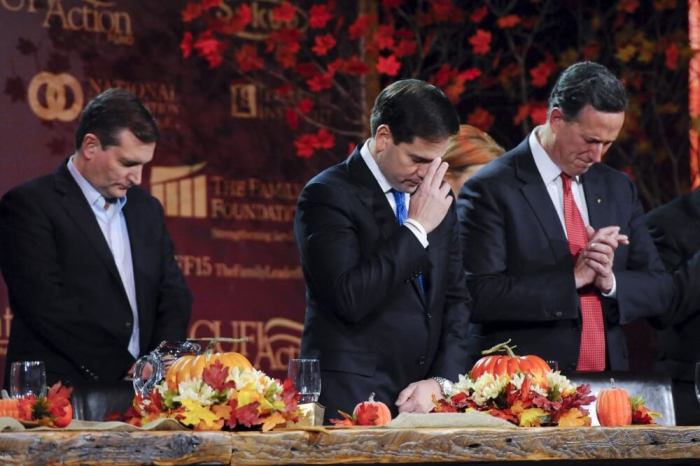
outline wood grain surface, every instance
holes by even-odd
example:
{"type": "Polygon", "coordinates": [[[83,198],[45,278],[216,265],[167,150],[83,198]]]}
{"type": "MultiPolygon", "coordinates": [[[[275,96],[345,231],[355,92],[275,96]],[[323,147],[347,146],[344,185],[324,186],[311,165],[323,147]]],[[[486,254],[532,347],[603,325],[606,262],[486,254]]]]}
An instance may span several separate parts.
{"type": "Polygon", "coordinates": [[[285,431],[265,433],[249,432],[232,433],[218,432],[111,432],[99,431],[69,432],[0,432],[0,465],[81,465],[85,464],[126,465],[142,464],[165,465],[207,464],[212,465],[270,465],[356,463],[414,463],[561,460],[606,460],[629,459],[682,460],[700,458],[700,427],[642,427],[620,428],[524,428],[512,430],[464,428],[456,429],[339,429],[323,431],[285,431]]]}

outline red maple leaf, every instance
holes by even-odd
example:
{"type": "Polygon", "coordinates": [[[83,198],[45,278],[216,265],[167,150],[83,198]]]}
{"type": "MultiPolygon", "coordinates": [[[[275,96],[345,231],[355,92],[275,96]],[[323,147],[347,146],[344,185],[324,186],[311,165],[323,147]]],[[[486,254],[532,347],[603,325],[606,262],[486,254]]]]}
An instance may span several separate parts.
{"type": "Polygon", "coordinates": [[[473,48],[475,54],[479,55],[483,55],[487,54],[490,50],[490,46],[492,38],[492,33],[483,29],[477,29],[475,34],[468,39],[473,48]]]}
{"type": "Polygon", "coordinates": [[[240,71],[244,73],[263,69],[264,65],[264,60],[257,53],[257,48],[251,44],[245,44],[234,52],[234,59],[240,71]]]}
{"type": "Polygon", "coordinates": [[[469,114],[467,121],[469,125],[475,126],[485,132],[488,132],[495,121],[495,117],[487,110],[479,106],[469,114]]]}
{"type": "Polygon", "coordinates": [[[222,0],[202,0],[201,5],[203,9],[208,10],[213,8],[218,7],[221,5],[222,0]]]}
{"type": "Polygon", "coordinates": [[[365,14],[357,17],[357,19],[349,26],[348,30],[350,39],[355,40],[366,35],[372,22],[373,18],[370,14],[365,14]]]}
{"type": "Polygon", "coordinates": [[[530,112],[530,104],[521,104],[518,108],[518,110],[516,114],[513,119],[513,124],[515,125],[519,125],[529,116],[530,112]]]}
{"type": "Polygon", "coordinates": [[[484,5],[474,10],[470,16],[471,21],[478,24],[479,23],[488,15],[488,9],[486,5],[484,5]]]}
{"type": "Polygon", "coordinates": [[[638,9],[639,5],[639,0],[621,0],[617,6],[618,11],[623,11],[630,14],[635,12],[638,9]]]}
{"type": "Polygon", "coordinates": [[[588,45],[583,48],[583,57],[587,60],[593,60],[597,58],[600,52],[600,44],[596,43],[593,43],[588,45]]]}
{"type": "Polygon", "coordinates": [[[322,4],[318,5],[314,5],[310,8],[309,13],[309,24],[312,29],[324,28],[326,25],[333,17],[328,4],[322,4]]]}
{"type": "Polygon", "coordinates": [[[417,49],[417,44],[415,40],[409,39],[401,39],[398,44],[394,47],[393,51],[395,56],[399,58],[401,57],[413,55],[417,49]]]}
{"type": "Polygon", "coordinates": [[[335,135],[326,129],[322,128],[317,132],[314,144],[315,149],[332,149],[335,145],[335,135]]]}
{"type": "Polygon", "coordinates": [[[190,58],[193,47],[193,36],[191,32],[188,31],[184,33],[183,38],[180,44],[180,48],[183,58],[190,58]]]}
{"type": "Polygon", "coordinates": [[[511,28],[517,25],[521,22],[521,18],[517,15],[512,14],[498,18],[497,25],[502,29],[506,29],[511,28]]]}
{"type": "Polygon", "coordinates": [[[403,0],[382,0],[382,6],[386,8],[399,7],[401,6],[403,0]]]}
{"type": "Polygon", "coordinates": [[[273,20],[280,22],[291,23],[294,19],[296,12],[295,8],[287,1],[272,10],[272,16],[273,20]]]}
{"type": "Polygon", "coordinates": [[[221,65],[223,59],[222,55],[225,45],[220,41],[214,37],[211,30],[207,30],[198,36],[198,37],[194,43],[194,48],[200,56],[204,57],[209,63],[210,68],[215,68],[221,65]]]}
{"type": "Polygon", "coordinates": [[[290,128],[294,130],[298,129],[299,121],[299,117],[297,113],[294,109],[286,109],[285,114],[285,120],[287,124],[290,128]]]}
{"type": "Polygon", "coordinates": [[[225,425],[230,429],[234,429],[238,423],[236,412],[237,413],[237,398],[231,398],[228,403],[231,409],[230,412],[230,417],[225,421],[225,425]]]}
{"type": "Polygon", "coordinates": [[[315,134],[311,133],[306,133],[308,134],[303,134],[296,138],[293,143],[294,143],[298,157],[303,158],[310,158],[315,151],[315,142],[316,138],[315,134]]]}
{"type": "Polygon", "coordinates": [[[238,423],[247,427],[251,427],[261,422],[258,412],[259,402],[253,402],[246,405],[235,410],[238,423]]]}
{"type": "Polygon", "coordinates": [[[327,55],[328,51],[335,47],[336,43],[336,39],[330,34],[326,34],[322,36],[317,36],[314,38],[315,44],[311,49],[318,56],[323,56],[327,55]]]}
{"type": "Polygon", "coordinates": [[[346,60],[338,59],[328,65],[328,70],[334,72],[339,72],[359,76],[369,73],[369,66],[361,60],[357,55],[354,55],[346,60]]]}
{"type": "Polygon", "coordinates": [[[363,409],[356,410],[357,414],[356,423],[358,425],[363,425],[368,426],[375,425],[377,420],[379,416],[378,410],[378,406],[374,404],[366,404],[363,409]]]}
{"type": "Polygon", "coordinates": [[[436,86],[442,88],[446,86],[449,82],[451,78],[455,75],[456,71],[450,64],[442,64],[438,71],[429,78],[429,82],[430,82],[436,86]]]}
{"type": "Polygon", "coordinates": [[[306,114],[310,113],[313,107],[313,100],[309,98],[304,98],[298,102],[296,107],[301,113],[306,114]]]}
{"type": "Polygon", "coordinates": [[[214,389],[221,392],[229,388],[235,388],[235,382],[226,380],[230,370],[219,361],[217,361],[204,368],[202,375],[202,381],[214,389]]]}
{"type": "Polygon", "coordinates": [[[334,418],[330,419],[330,423],[336,426],[341,427],[350,427],[356,425],[356,421],[354,417],[347,413],[340,410],[338,410],[339,415],[340,413],[341,418],[334,418]]]}
{"type": "Polygon", "coordinates": [[[528,71],[532,79],[532,85],[535,87],[542,87],[546,86],[549,78],[556,70],[557,66],[551,54],[548,53],[545,59],[536,66],[528,71]]]}
{"type": "Polygon", "coordinates": [[[541,104],[533,104],[530,111],[530,118],[534,124],[539,125],[543,124],[546,122],[548,110],[548,106],[540,103],[541,104]]]}
{"type": "Polygon", "coordinates": [[[318,68],[315,64],[309,63],[302,63],[297,65],[296,65],[295,69],[297,73],[303,77],[303,78],[308,79],[312,77],[316,76],[321,73],[318,68]]]}
{"type": "Polygon", "coordinates": [[[432,0],[430,4],[433,16],[438,21],[446,21],[451,18],[449,17],[456,12],[456,10],[452,1],[453,0],[432,0]]]}
{"type": "Polygon", "coordinates": [[[677,44],[673,41],[665,50],[665,65],[669,70],[676,71],[678,68],[678,61],[680,53],[680,50],[677,44]]]}
{"type": "Polygon", "coordinates": [[[234,15],[228,19],[219,19],[212,21],[212,29],[222,34],[235,35],[241,31],[252,22],[252,10],[249,4],[242,4],[236,11],[234,15]]]}
{"type": "Polygon", "coordinates": [[[375,33],[373,42],[378,50],[392,49],[394,45],[394,39],[395,31],[393,25],[383,25],[378,27],[375,33]]]}
{"type": "Polygon", "coordinates": [[[181,12],[182,21],[185,23],[191,22],[196,19],[202,15],[202,8],[200,4],[195,2],[188,2],[184,9],[181,12]]]}
{"type": "Polygon", "coordinates": [[[460,78],[466,81],[471,81],[481,76],[482,74],[481,70],[477,68],[473,67],[460,72],[458,75],[460,78]]]}
{"type": "Polygon", "coordinates": [[[308,86],[311,91],[316,92],[320,92],[327,89],[331,88],[333,84],[333,75],[329,73],[319,74],[306,81],[308,86]]]}
{"type": "Polygon", "coordinates": [[[401,64],[394,55],[390,55],[386,57],[379,56],[377,66],[376,64],[376,69],[380,74],[384,74],[390,76],[397,76],[399,71],[401,68],[401,64]]]}

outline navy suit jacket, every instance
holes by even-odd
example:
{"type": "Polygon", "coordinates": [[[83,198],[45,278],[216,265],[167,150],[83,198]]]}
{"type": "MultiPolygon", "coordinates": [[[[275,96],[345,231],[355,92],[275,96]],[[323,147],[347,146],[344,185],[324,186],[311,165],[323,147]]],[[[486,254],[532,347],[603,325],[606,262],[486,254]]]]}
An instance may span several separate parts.
{"type": "Polygon", "coordinates": [[[470,367],[467,358],[466,339],[468,320],[468,299],[462,266],[456,213],[453,206],[441,224],[428,235],[429,246],[426,250],[408,228],[400,227],[384,193],[356,149],[349,159],[324,171],[308,182],[300,196],[294,227],[307,288],[307,304],[301,351],[303,357],[320,359],[323,386],[320,400],[326,407],[327,418],[338,417],[337,409],[351,413],[355,404],[367,399],[373,391],[376,399],[385,403],[396,413],[395,401],[400,391],[410,383],[435,375],[455,379],[470,367]],[[419,272],[424,275],[427,288],[424,293],[416,278],[419,272]]]}
{"type": "MultiPolygon", "coordinates": [[[[580,335],[580,319],[579,302],[573,274],[574,263],[569,251],[565,232],[535,164],[526,138],[521,144],[485,167],[466,183],[459,195],[458,208],[467,281],[474,302],[471,316],[470,339],[472,355],[511,337],[520,354],[535,354],[558,362],[561,370],[574,370],[578,358],[580,335]]],[[[607,342],[607,369],[624,370],[628,368],[627,348],[621,325],[641,317],[662,313],[670,300],[670,278],[665,271],[647,230],[635,187],[625,175],[603,164],[594,164],[582,178],[591,226],[596,229],[618,224],[621,233],[629,236],[630,244],[616,250],[613,267],[617,283],[617,300],[602,298],[607,342]]]]}
{"type": "Polygon", "coordinates": [[[700,360],[700,345],[697,340],[700,333],[700,190],[696,190],[691,193],[659,207],[648,213],[647,220],[652,237],[668,270],[674,273],[674,299],[667,313],[660,319],[654,319],[654,323],[659,326],[657,334],[658,356],[656,368],[670,375],[675,379],[690,382],[694,380],[695,363],[700,360]]]}
{"type": "MultiPolygon", "coordinates": [[[[54,173],[31,181],[8,192],[0,203],[0,267],[7,285],[13,318],[6,362],[6,382],[10,362],[18,360],[44,360],[49,383],[59,380],[75,383],[90,381],[110,382],[122,379],[135,360],[127,350],[133,326],[132,312],[111,252],[92,210],[79,187],[67,169],[63,162],[54,173]]],[[[162,340],[179,340],[185,338],[191,307],[191,296],[175,261],[171,240],[165,228],[162,208],[157,200],[140,188],[131,188],[123,212],[126,220],[132,254],[139,319],[141,354],[150,351],[162,340]]]]}

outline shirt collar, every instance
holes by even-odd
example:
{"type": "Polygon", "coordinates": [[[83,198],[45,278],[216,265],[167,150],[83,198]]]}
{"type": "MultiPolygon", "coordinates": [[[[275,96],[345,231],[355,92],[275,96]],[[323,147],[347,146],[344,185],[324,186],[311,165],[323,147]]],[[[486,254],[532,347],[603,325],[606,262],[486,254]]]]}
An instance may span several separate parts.
{"type": "Polygon", "coordinates": [[[389,183],[386,178],[381,171],[369,149],[369,144],[372,139],[367,139],[360,150],[360,154],[363,159],[384,193],[386,193],[392,189],[391,185],[389,183]]]}
{"type": "MultiPolygon", "coordinates": [[[[541,144],[537,136],[538,131],[542,128],[542,126],[538,126],[531,132],[528,140],[531,152],[532,152],[535,164],[545,184],[551,183],[559,178],[562,172],[562,170],[554,162],[541,144]]],[[[581,177],[577,176],[572,179],[578,183],[581,177]]]]}
{"type": "MultiPolygon", "coordinates": [[[[73,157],[71,156],[67,163],[67,167],[70,173],[73,177],[80,188],[89,205],[98,207],[104,210],[104,206],[106,201],[104,197],[95,189],[89,181],[82,176],[73,162],[73,157]]],[[[120,210],[126,203],[126,196],[117,198],[115,205],[120,210]]]]}

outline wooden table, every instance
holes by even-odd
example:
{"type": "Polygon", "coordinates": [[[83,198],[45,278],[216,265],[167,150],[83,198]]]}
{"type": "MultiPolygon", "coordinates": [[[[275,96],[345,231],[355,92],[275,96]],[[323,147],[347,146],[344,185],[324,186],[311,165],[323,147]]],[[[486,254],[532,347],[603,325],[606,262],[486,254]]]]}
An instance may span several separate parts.
{"type": "Polygon", "coordinates": [[[302,431],[284,431],[267,433],[247,432],[234,433],[177,431],[171,432],[42,431],[0,432],[0,465],[88,464],[124,465],[141,464],[174,465],[204,464],[239,465],[269,465],[359,463],[487,462],[551,460],[661,459],[668,460],[683,460],[700,459],[700,427],[642,427],[623,428],[547,428],[491,429],[462,428],[458,429],[337,429],[324,432],[302,431]]]}

